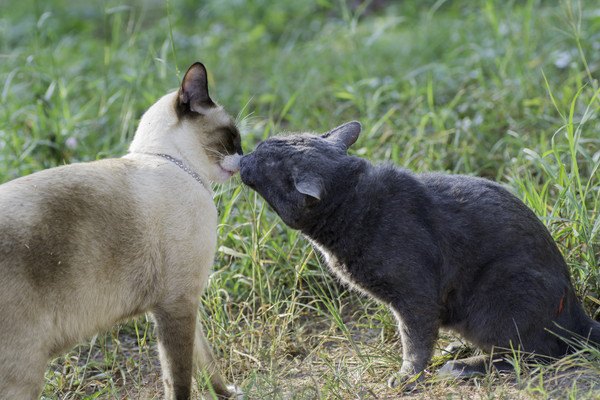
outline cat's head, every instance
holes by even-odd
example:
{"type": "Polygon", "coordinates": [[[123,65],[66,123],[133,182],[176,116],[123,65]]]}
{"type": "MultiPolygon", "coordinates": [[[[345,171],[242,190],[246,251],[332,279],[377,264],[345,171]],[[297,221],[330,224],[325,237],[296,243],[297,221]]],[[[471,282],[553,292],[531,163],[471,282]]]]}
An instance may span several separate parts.
{"type": "Polygon", "coordinates": [[[255,150],[241,159],[240,166],[240,173],[242,181],[261,195],[273,208],[287,225],[296,229],[302,229],[310,220],[316,209],[326,202],[332,188],[336,186],[335,180],[339,177],[348,148],[357,140],[361,130],[360,123],[353,121],[340,126],[322,135],[300,134],[273,137],[259,144],[255,150]]]}
{"type": "Polygon", "coordinates": [[[240,134],[235,124],[235,120],[219,105],[209,97],[207,71],[202,63],[197,62],[189,67],[181,83],[179,90],[168,94],[151,106],[143,116],[130,148],[130,152],[159,153],[166,153],[176,158],[182,157],[195,169],[204,174],[213,182],[223,182],[239,170],[239,163],[242,153],[240,134]]]}

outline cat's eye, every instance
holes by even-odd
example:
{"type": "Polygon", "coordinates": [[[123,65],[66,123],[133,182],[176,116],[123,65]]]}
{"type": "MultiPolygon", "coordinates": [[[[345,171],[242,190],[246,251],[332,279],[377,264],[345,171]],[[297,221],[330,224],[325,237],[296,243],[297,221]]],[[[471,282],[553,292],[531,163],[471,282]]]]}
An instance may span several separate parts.
{"type": "Polygon", "coordinates": [[[239,131],[234,127],[223,127],[219,130],[225,135],[235,139],[236,138],[240,137],[239,131]]]}

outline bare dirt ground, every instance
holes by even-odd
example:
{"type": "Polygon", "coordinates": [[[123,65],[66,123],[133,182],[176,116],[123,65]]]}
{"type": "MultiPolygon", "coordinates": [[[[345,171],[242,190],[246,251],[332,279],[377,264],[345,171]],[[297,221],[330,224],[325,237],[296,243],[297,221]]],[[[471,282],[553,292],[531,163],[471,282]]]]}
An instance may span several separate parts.
{"type": "MultiPolygon", "coordinates": [[[[520,374],[492,375],[466,381],[438,381],[433,373],[428,373],[424,382],[411,392],[387,388],[387,378],[400,364],[400,344],[395,336],[380,329],[364,328],[349,321],[347,332],[341,332],[326,321],[313,320],[284,336],[273,337],[269,331],[259,326],[246,327],[252,336],[261,333],[260,345],[248,343],[248,335],[234,336],[239,338],[238,342],[229,343],[227,348],[217,346],[222,370],[229,380],[242,387],[248,399],[441,399],[560,399],[564,398],[589,399],[600,399],[599,372],[565,366],[556,368],[540,377],[540,371],[535,369],[523,370],[520,374]],[[576,388],[575,397],[569,392],[575,384],[576,388]]],[[[163,394],[156,345],[151,333],[147,332],[147,340],[139,339],[133,329],[120,329],[76,349],[67,356],[56,360],[48,379],[58,386],[44,398],[77,399],[161,399],[163,394]]],[[[432,372],[443,360],[439,356],[434,358],[432,372]]],[[[440,341],[442,345],[453,339],[445,335],[440,341]]],[[[202,398],[197,391],[196,398],[202,398]]]]}

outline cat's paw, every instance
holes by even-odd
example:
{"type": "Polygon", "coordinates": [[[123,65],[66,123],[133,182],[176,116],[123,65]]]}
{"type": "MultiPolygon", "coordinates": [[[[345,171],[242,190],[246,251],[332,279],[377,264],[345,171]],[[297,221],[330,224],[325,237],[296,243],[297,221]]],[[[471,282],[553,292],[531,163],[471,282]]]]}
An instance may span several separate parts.
{"type": "Polygon", "coordinates": [[[472,376],[463,369],[457,365],[455,361],[447,361],[442,367],[437,370],[436,376],[441,379],[467,379],[472,376]]]}
{"type": "Polygon", "coordinates": [[[494,371],[502,373],[510,373],[514,372],[514,367],[510,360],[503,359],[500,355],[496,358],[492,358],[488,355],[479,355],[455,360],[451,360],[445,363],[437,372],[437,376],[443,379],[468,379],[487,375],[489,372],[494,371]]]}
{"type": "MultiPolygon", "coordinates": [[[[243,400],[245,397],[244,392],[238,386],[234,385],[226,385],[226,387],[222,387],[220,390],[216,392],[216,397],[219,400],[243,400]]],[[[199,398],[202,400],[215,399],[215,393],[212,394],[204,394],[199,398]]]]}
{"type": "Polygon", "coordinates": [[[229,397],[227,397],[227,399],[234,400],[244,400],[245,396],[244,397],[244,393],[240,387],[233,385],[227,385],[227,388],[229,392],[229,397]]]}
{"type": "Polygon", "coordinates": [[[460,359],[447,361],[436,373],[437,377],[444,379],[469,379],[475,377],[487,375],[486,374],[489,369],[488,362],[490,357],[482,355],[483,356],[476,356],[460,359]]]}

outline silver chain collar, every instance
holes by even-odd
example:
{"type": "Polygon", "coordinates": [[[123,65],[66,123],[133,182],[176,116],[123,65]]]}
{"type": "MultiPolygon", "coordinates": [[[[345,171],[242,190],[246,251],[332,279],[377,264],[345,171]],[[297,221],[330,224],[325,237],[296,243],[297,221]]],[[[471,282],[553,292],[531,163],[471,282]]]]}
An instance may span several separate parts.
{"type": "Polygon", "coordinates": [[[176,165],[191,176],[197,181],[210,193],[212,192],[208,185],[204,182],[200,175],[194,171],[180,160],[173,157],[167,154],[161,153],[153,153],[154,155],[159,156],[166,159],[170,161],[176,165]]]}

